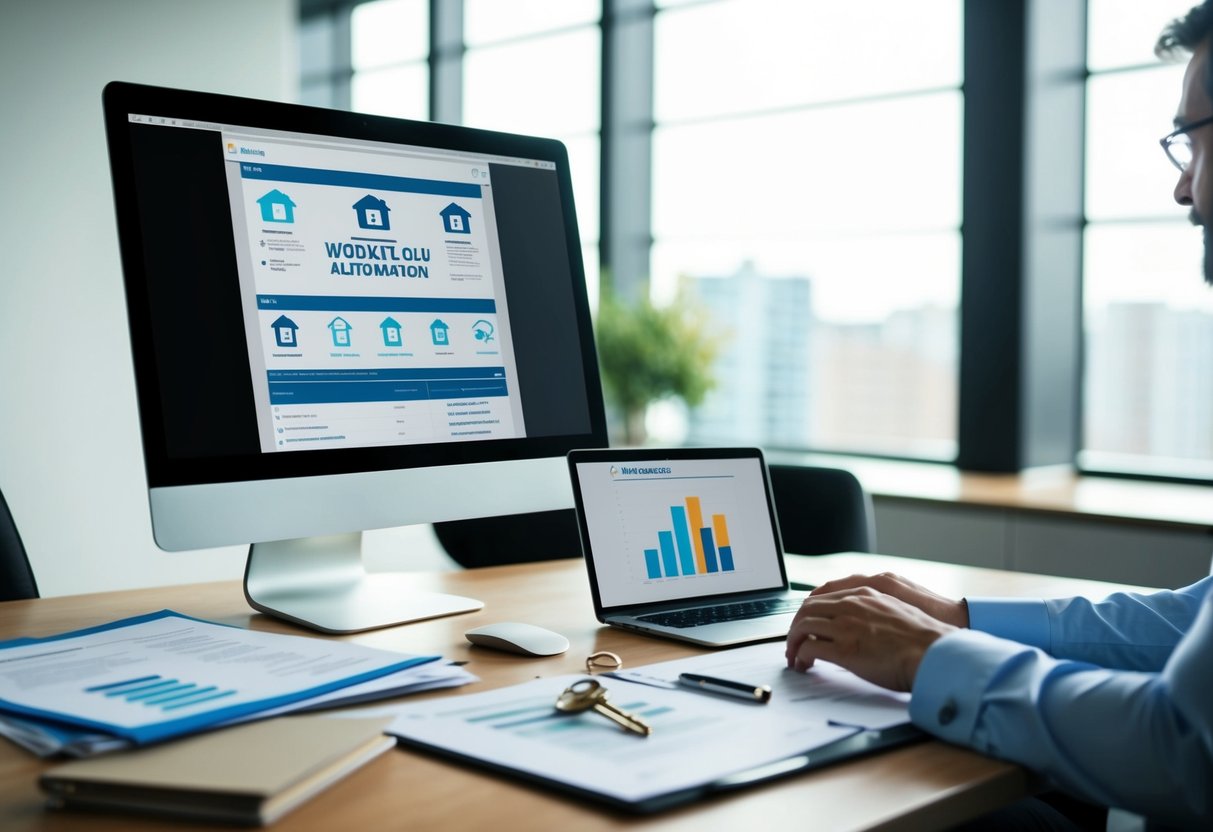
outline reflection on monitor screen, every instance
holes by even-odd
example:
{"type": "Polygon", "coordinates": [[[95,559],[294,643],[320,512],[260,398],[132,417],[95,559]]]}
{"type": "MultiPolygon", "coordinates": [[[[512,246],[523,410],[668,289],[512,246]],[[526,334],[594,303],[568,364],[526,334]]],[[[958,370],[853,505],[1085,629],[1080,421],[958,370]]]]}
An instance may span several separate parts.
{"type": "Polygon", "coordinates": [[[106,88],[104,99],[154,534],[159,546],[171,550],[251,543],[244,591],[254,608],[325,631],[346,632],[481,608],[476,600],[416,592],[406,575],[366,574],[360,557],[363,529],[568,507],[573,503],[562,455],[572,448],[605,446],[605,423],[566,153],[556,141],[114,82],[106,88]]]}

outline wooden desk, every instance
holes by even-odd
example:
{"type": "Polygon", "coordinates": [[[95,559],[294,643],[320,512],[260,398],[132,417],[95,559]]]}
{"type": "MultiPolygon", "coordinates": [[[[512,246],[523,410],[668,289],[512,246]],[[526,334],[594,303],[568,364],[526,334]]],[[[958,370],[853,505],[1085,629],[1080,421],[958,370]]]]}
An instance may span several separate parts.
{"type": "MultiPolygon", "coordinates": [[[[383,756],[279,821],[275,830],[492,829],[549,829],[590,830],[627,828],[696,830],[796,827],[830,830],[885,829],[940,829],[1028,794],[1028,777],[1021,768],[932,741],[777,782],[654,817],[634,818],[579,804],[570,798],[401,749],[383,756]]],[[[697,648],[600,627],[594,617],[583,563],[573,560],[416,576],[417,588],[471,595],[487,602],[484,611],[350,636],[371,646],[464,659],[483,682],[425,696],[458,695],[546,676],[582,672],[585,655],[597,650],[613,650],[631,667],[704,651],[697,648]],[[467,628],[501,620],[521,620],[565,633],[572,645],[567,654],[543,659],[527,659],[471,647],[461,636],[467,628]]],[[[0,603],[0,638],[47,635],[165,607],[206,619],[262,630],[300,632],[248,608],[237,582],[222,583],[0,603]]],[[[896,571],[946,594],[1038,596],[1080,593],[1098,598],[1119,587],[1103,583],[1022,574],[872,555],[843,554],[812,558],[789,556],[789,577],[815,583],[855,572],[896,571]]],[[[35,783],[38,773],[50,765],[0,739],[0,830],[146,830],[166,828],[167,823],[130,816],[47,812],[35,783]]],[[[204,828],[194,824],[172,823],[174,829],[204,828]]]]}

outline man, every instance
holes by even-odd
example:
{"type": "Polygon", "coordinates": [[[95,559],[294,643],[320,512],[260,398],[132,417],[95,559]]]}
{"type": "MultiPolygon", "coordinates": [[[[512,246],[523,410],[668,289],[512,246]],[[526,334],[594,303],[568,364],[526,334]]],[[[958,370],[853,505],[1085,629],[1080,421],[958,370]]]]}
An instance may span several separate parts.
{"type": "MultiPolygon", "coordinates": [[[[892,689],[912,691],[910,714],[914,724],[943,739],[1022,764],[1046,776],[1057,789],[1095,803],[1134,811],[1158,823],[1213,829],[1213,576],[1180,590],[1144,595],[1117,594],[1098,604],[1081,599],[1042,601],[979,599],[952,601],[893,574],[849,577],[819,586],[798,612],[787,638],[788,667],[804,671],[818,658],[840,664],[868,680],[892,689]]],[[[1208,0],[1166,28],[1155,49],[1160,56],[1191,52],[1173,132],[1161,141],[1168,156],[1182,172],[1173,195],[1205,233],[1204,278],[1213,286],[1213,234],[1204,219],[1213,217],[1213,0],[1208,0]]]]}

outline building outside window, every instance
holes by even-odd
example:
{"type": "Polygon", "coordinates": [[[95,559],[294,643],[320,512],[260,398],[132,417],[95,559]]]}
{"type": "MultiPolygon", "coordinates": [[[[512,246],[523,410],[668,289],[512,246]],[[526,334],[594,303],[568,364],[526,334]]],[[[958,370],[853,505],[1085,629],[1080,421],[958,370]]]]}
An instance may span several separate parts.
{"type": "Polygon", "coordinates": [[[1213,479],[1213,295],[1198,277],[1202,256],[1201,232],[1189,224],[1186,213],[1171,197],[1179,174],[1158,147],[1158,138],[1171,130],[1185,63],[1162,65],[1152,53],[1152,40],[1141,35],[1165,20],[1183,15],[1192,4],[1186,0],[1161,0],[1147,4],[1123,0],[1090,0],[1088,7],[1088,55],[1084,269],[1085,358],[1083,442],[1079,462],[1086,469],[1213,479]]]}
{"type": "Polygon", "coordinates": [[[658,301],[686,286],[714,311],[719,333],[726,341],[717,390],[689,419],[687,438],[695,442],[735,442],[952,460],[956,452],[957,368],[957,304],[960,279],[961,1],[830,4],[777,0],[720,0],[693,4],[659,3],[655,24],[652,289],[658,301]]]}

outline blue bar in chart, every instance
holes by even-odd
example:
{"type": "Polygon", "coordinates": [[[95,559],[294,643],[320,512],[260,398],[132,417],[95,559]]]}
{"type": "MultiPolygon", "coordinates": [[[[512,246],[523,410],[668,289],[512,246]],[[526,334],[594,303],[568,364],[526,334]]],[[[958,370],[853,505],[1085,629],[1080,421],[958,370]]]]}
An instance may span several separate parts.
{"type": "Polygon", "coordinates": [[[181,700],[171,702],[162,706],[162,710],[166,711],[170,711],[185,707],[189,707],[200,703],[223,698],[236,694],[237,690],[224,690],[211,693],[216,688],[212,687],[196,691],[194,696],[185,697],[181,700]]]}
{"type": "Polygon", "coordinates": [[[677,505],[670,508],[673,525],[673,532],[676,539],[682,574],[687,575],[695,574],[694,552],[689,534],[686,510],[684,506],[677,505]]]}
{"type": "Polygon", "coordinates": [[[719,571],[716,551],[711,528],[704,527],[699,530],[704,553],[705,566],[707,573],[714,573],[719,571]]]}
{"type": "Polygon", "coordinates": [[[95,692],[128,687],[140,683],[158,680],[162,677],[156,675],[150,675],[132,679],[89,687],[85,689],[85,692],[95,692]]]}
{"type": "Polygon", "coordinates": [[[157,674],[84,688],[85,693],[95,693],[108,698],[120,698],[131,704],[158,708],[166,712],[233,695],[238,691],[230,689],[220,690],[216,685],[200,686],[196,683],[182,682],[176,679],[167,679],[157,674]]]}
{"type": "Polygon", "coordinates": [[[674,546],[673,535],[672,531],[659,531],[658,536],[661,554],[666,576],[671,577],[678,575],[678,569],[674,546]]]}
{"type": "Polygon", "coordinates": [[[726,518],[724,514],[714,514],[711,519],[719,556],[721,569],[725,571],[734,571],[734,565],[728,531],[726,518]]]}
{"type": "Polygon", "coordinates": [[[103,695],[110,698],[123,697],[130,701],[141,698],[140,694],[146,691],[159,691],[167,687],[177,685],[177,679],[163,679],[156,677],[158,681],[150,682],[134,686],[128,686],[105,691],[103,695]]]}
{"type": "Polygon", "coordinates": [[[658,579],[662,577],[659,563],[658,552],[656,549],[646,549],[644,551],[647,575],[649,579],[658,579]]]}

